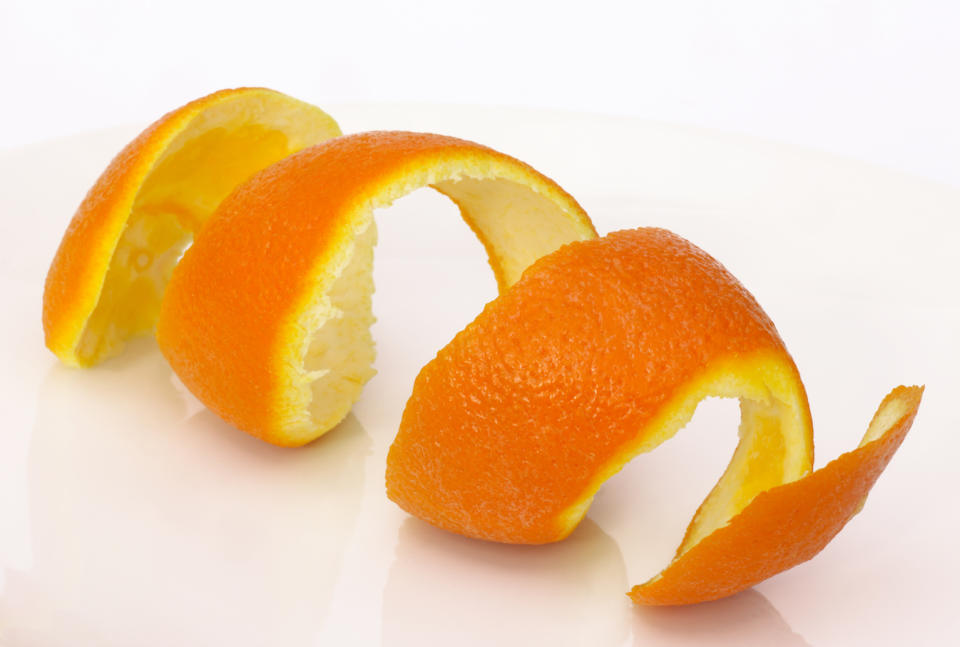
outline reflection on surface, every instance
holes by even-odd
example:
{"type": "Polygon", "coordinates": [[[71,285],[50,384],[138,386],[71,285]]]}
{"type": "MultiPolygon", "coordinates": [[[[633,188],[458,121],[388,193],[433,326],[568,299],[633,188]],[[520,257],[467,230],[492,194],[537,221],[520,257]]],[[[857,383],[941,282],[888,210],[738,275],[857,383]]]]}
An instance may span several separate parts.
{"type": "Polygon", "coordinates": [[[513,546],[468,539],[430,527],[409,517],[400,529],[395,561],[391,568],[384,597],[383,646],[395,647],[410,645],[496,645],[500,644],[609,646],[621,644],[627,637],[630,614],[624,563],[616,543],[591,521],[585,520],[566,541],[543,546],[513,546]]]}
{"type": "Polygon", "coordinates": [[[677,647],[709,645],[737,647],[809,647],[808,643],[791,629],[777,611],[763,595],[752,589],[731,597],[712,602],[680,607],[638,607],[635,612],[634,635],[636,647],[647,646],[677,647]]]}
{"type": "Polygon", "coordinates": [[[364,457],[371,445],[368,435],[352,416],[320,441],[295,452],[270,446],[230,428],[206,409],[187,418],[190,403],[178,393],[166,364],[152,343],[139,343],[121,357],[86,372],[54,366],[43,383],[29,460],[32,567],[26,572],[7,572],[6,589],[0,603],[0,643],[16,645],[307,645],[321,625],[360,504],[364,457]]]}

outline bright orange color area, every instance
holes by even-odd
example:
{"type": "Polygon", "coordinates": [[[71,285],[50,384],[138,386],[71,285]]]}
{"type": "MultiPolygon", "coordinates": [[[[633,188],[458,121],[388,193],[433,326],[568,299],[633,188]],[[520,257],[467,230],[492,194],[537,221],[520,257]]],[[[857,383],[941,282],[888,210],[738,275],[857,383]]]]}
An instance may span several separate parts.
{"type": "Polygon", "coordinates": [[[699,401],[709,395],[744,398],[742,439],[733,462],[698,517],[713,528],[725,521],[741,506],[741,488],[759,491],[803,476],[812,466],[812,436],[806,397],[798,373],[773,324],[739,282],[707,254],[665,230],[643,229],[612,234],[602,239],[569,245],[534,265],[511,290],[492,303],[420,372],[388,457],[388,495],[408,511],[439,526],[470,536],[513,543],[543,543],[562,539],[578,524],[598,487],[632,457],[665,441],[688,421],[699,401]]]}
{"type": "Polygon", "coordinates": [[[67,365],[88,366],[119,352],[128,338],[153,331],[169,273],[190,240],[224,197],[238,184],[257,171],[291,153],[340,134],[337,124],[319,109],[276,92],[256,87],[216,92],[170,112],[151,125],[117,155],[87,194],[65,233],[47,276],[43,304],[43,321],[47,346],[67,365]]]}
{"type": "Polygon", "coordinates": [[[721,598],[741,591],[775,574],[808,560],[821,551],[826,545],[861,508],[867,494],[902,442],[914,419],[922,397],[922,387],[899,387],[888,395],[880,406],[860,447],[841,456],[824,467],[799,480],[761,493],[727,525],[717,530],[672,562],[670,566],[649,582],[633,588],[630,594],[635,603],[649,605],[688,604],[721,598]]]}
{"type": "Polygon", "coordinates": [[[529,264],[566,243],[596,236],[589,219],[573,198],[547,178],[521,162],[480,145],[446,136],[401,132],[375,132],[341,137],[287,158],[253,177],[222,203],[176,267],[163,303],[157,331],[159,346],[181,379],[200,400],[234,425],[269,442],[287,446],[304,445],[336,425],[346,415],[372,371],[373,343],[369,336],[372,252],[375,236],[372,211],[417,188],[430,186],[452,198],[488,251],[490,262],[502,290],[514,282],[529,264]]]}
{"type": "MultiPolygon", "coordinates": [[[[580,522],[600,485],[634,456],[668,439],[690,419],[698,401],[710,395],[741,399],[740,442],[726,471],[699,509],[671,566],[661,578],[633,591],[638,603],[692,603],[739,591],[816,553],[845,523],[885,463],[866,457],[845,458],[812,475],[812,430],[805,392],[794,365],[772,323],[743,286],[713,258],[681,238],[660,229],[638,229],[567,246],[536,263],[511,290],[492,303],[420,372],[388,458],[387,495],[410,513],[447,530],[474,537],[512,543],[540,543],[561,540],[580,522]],[[820,496],[833,486],[843,491],[836,502],[804,501],[804,495],[820,496]]],[[[886,401],[868,435],[874,437],[891,425],[895,432],[862,451],[892,453],[913,417],[905,408],[887,404],[907,399],[915,412],[919,391],[900,389],[886,401]],[[893,421],[882,411],[902,411],[893,421]]]]}

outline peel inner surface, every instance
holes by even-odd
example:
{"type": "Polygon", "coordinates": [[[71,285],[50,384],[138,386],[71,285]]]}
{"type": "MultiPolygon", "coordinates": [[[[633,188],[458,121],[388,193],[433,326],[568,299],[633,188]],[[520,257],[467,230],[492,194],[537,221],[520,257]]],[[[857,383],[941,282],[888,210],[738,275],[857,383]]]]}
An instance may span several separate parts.
{"type": "Polygon", "coordinates": [[[804,391],[791,365],[778,354],[762,352],[749,357],[721,360],[681,390],[624,448],[599,470],[582,496],[560,515],[561,536],[566,536],[579,524],[602,485],[635,457],[654,449],[680,431],[691,419],[699,403],[708,397],[736,398],[740,400],[741,419],[738,444],[725,471],[697,511],[678,550],[681,554],[737,514],[759,493],[772,487],[798,479],[811,470],[813,457],[810,426],[804,391]]]}
{"type": "Polygon", "coordinates": [[[60,283],[72,283],[75,294],[64,305],[45,304],[45,323],[50,348],[66,363],[88,367],[122,350],[125,340],[154,330],[164,290],[176,262],[215,208],[236,186],[255,172],[304,147],[339,134],[337,124],[319,109],[272,91],[253,88],[223,91],[198,100],[165,116],[129,145],[108,168],[80,207],[48,276],[48,290],[57,291],[60,283]],[[98,237],[75,250],[70,243],[71,234],[98,237]]]}
{"type": "Polygon", "coordinates": [[[284,419],[280,426],[291,436],[301,437],[307,442],[337,425],[349,412],[368,380],[374,375],[375,344],[368,330],[375,320],[372,310],[373,278],[373,249],[377,240],[373,210],[389,207],[395,200],[427,185],[454,200],[463,218],[484,246],[501,290],[509,288],[530,264],[570,241],[592,235],[587,227],[575,227],[566,211],[528,185],[506,177],[498,177],[504,170],[473,161],[465,164],[442,164],[438,168],[410,171],[355,211],[353,233],[343,247],[344,259],[326,262],[316,268],[315,291],[290,337],[294,338],[306,331],[297,357],[288,359],[292,384],[280,406],[284,419]]]}

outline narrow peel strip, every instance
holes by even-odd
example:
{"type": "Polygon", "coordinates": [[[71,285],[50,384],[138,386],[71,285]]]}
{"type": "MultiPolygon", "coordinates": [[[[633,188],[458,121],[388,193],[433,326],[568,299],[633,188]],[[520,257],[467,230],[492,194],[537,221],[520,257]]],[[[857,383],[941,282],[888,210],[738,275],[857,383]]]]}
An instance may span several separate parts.
{"type": "Polygon", "coordinates": [[[666,569],[649,581],[632,589],[629,595],[635,603],[645,605],[671,605],[697,603],[725,597],[746,589],[778,573],[810,559],[822,550],[855,514],[859,512],[869,491],[900,445],[913,422],[920,404],[923,387],[900,387],[893,390],[882,402],[868,432],[860,446],[799,480],[762,492],[736,516],[672,561],[666,569]]]}

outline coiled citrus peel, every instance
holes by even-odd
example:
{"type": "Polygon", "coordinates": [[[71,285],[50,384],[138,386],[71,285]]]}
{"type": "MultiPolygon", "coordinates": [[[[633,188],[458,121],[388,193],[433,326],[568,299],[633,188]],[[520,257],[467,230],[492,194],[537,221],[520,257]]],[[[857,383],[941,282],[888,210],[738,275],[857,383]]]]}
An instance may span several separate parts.
{"type": "Polygon", "coordinates": [[[641,604],[678,604],[705,601],[740,591],[817,553],[855,512],[913,420],[921,390],[900,387],[884,400],[861,448],[810,475],[814,448],[807,400],[800,377],[772,322],[740,283],[718,262],[685,240],[661,229],[638,229],[566,246],[534,264],[511,290],[492,303],[430,362],[419,374],[388,457],[387,495],[411,514],[455,533],[501,542],[542,543],[564,539],[581,520],[600,485],[637,454],[651,450],[678,431],[691,417],[698,402],[708,396],[737,397],[741,402],[740,440],[729,466],[697,512],[669,569],[631,592],[632,599],[641,604]]]}
{"type": "Polygon", "coordinates": [[[801,377],[771,321],[742,284],[705,252],[663,229],[637,229],[598,238],[589,217],[569,194],[527,165],[481,145],[440,135],[382,131],[341,137],[337,125],[323,111],[266,89],[242,89],[218,92],[167,114],[123,150],[94,185],[67,230],[47,277],[43,316],[47,345],[67,365],[87,366],[120,351],[126,338],[156,329],[159,346],[186,387],[225,420],[270,443],[296,447],[317,438],[344,418],[372,373],[372,255],[376,237],[373,210],[419,187],[430,186],[451,198],[485,247],[502,293],[419,374],[388,457],[387,495],[410,513],[451,532],[499,542],[542,543],[563,540],[581,520],[600,485],[638,454],[652,449],[682,428],[705,396],[736,397],[741,401],[740,440],[728,467],[697,512],[670,566],[629,594],[638,604],[688,604],[730,595],[815,555],[857,511],[916,416],[923,388],[899,386],[883,401],[860,446],[814,473],[811,418],[801,377]]]}

